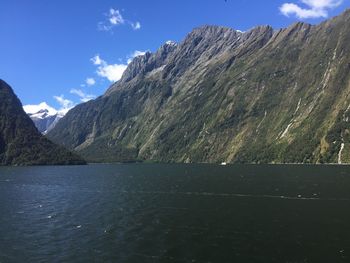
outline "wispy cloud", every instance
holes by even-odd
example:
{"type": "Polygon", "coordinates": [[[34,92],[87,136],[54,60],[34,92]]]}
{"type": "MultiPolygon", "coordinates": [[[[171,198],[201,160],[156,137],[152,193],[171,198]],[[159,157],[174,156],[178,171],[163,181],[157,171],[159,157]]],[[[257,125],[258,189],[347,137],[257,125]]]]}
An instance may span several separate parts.
{"type": "MultiPolygon", "coordinates": [[[[91,61],[97,68],[96,72],[98,76],[105,78],[112,82],[118,81],[122,76],[129,63],[136,57],[144,55],[147,51],[136,50],[123,61],[127,61],[127,63],[113,64],[109,64],[98,55],[97,55],[90,59],[91,61]]],[[[57,110],[50,106],[45,102],[43,102],[37,105],[26,105],[22,108],[28,113],[36,113],[43,109],[47,109],[53,114],[58,113],[66,114],[67,112],[78,104],[72,100],[68,99],[63,95],[53,97],[60,106],[58,110],[57,110]]],[[[81,102],[86,102],[96,98],[96,95],[87,93],[81,89],[71,89],[70,93],[78,96],[81,102]]],[[[85,84],[80,85],[81,87],[92,86],[96,84],[96,80],[91,77],[85,79],[85,84]]]]}
{"type": "Polygon", "coordinates": [[[60,106],[60,107],[59,111],[65,113],[66,113],[75,106],[75,103],[73,101],[64,98],[64,95],[59,95],[61,96],[54,96],[54,98],[60,106]]]}
{"type": "Polygon", "coordinates": [[[329,13],[330,10],[339,6],[343,3],[343,0],[300,0],[304,5],[304,7],[294,3],[284,3],[280,8],[281,13],[289,18],[292,14],[293,15],[300,19],[317,18],[324,18],[328,17],[329,13]]]}
{"type": "Polygon", "coordinates": [[[110,31],[115,27],[119,25],[128,25],[132,27],[132,29],[137,30],[141,29],[141,23],[138,21],[135,22],[125,19],[122,15],[120,10],[112,8],[110,8],[108,13],[104,15],[106,16],[105,20],[98,23],[98,30],[103,31],[110,31]]]}
{"type": "Polygon", "coordinates": [[[96,82],[94,78],[87,78],[86,80],[86,84],[89,86],[91,86],[95,85],[96,82]]]}
{"type": "Polygon", "coordinates": [[[86,102],[96,98],[96,96],[92,94],[88,94],[83,91],[84,90],[78,89],[71,89],[70,92],[72,94],[74,94],[80,97],[80,101],[82,102],[86,102]]]}
{"type": "Polygon", "coordinates": [[[138,30],[141,29],[141,25],[140,22],[134,22],[136,23],[131,22],[130,24],[134,30],[138,30]]]}
{"type": "MultiPolygon", "coordinates": [[[[60,106],[60,107],[57,111],[61,113],[66,114],[67,112],[78,104],[69,99],[66,99],[64,95],[63,94],[59,96],[53,96],[53,97],[60,106]]],[[[80,98],[80,102],[86,102],[95,98],[96,98],[96,96],[92,94],[88,94],[83,91],[84,90],[76,89],[72,89],[71,88],[70,93],[76,95],[80,98]]]]}
{"type": "Polygon", "coordinates": [[[112,25],[124,24],[125,22],[125,21],[121,14],[119,10],[116,10],[112,8],[109,11],[109,20],[112,25]]]}

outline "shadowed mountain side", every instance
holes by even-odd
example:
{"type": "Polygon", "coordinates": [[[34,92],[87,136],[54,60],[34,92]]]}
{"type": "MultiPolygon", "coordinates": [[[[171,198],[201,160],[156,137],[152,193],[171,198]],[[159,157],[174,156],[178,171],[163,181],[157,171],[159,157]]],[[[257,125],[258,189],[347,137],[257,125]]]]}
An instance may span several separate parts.
{"type": "Polygon", "coordinates": [[[23,110],[21,103],[14,93],[10,86],[2,80],[0,80],[0,161],[0,165],[43,165],[66,164],[85,164],[85,162],[79,157],[60,146],[57,146],[46,138],[37,130],[32,121],[23,110]]]}

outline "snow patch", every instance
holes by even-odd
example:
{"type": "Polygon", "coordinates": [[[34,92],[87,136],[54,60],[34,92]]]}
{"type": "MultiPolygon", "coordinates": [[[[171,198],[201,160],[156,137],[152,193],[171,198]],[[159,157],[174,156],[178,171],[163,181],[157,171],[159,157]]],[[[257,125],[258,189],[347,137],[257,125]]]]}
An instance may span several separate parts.
{"type": "Polygon", "coordinates": [[[35,114],[43,110],[46,110],[48,114],[52,116],[57,114],[57,110],[50,106],[45,102],[41,102],[40,104],[34,105],[24,105],[23,107],[24,111],[28,114],[35,114]]]}
{"type": "Polygon", "coordinates": [[[173,46],[177,46],[177,43],[171,40],[168,40],[168,42],[167,40],[165,44],[168,45],[173,46]]]}

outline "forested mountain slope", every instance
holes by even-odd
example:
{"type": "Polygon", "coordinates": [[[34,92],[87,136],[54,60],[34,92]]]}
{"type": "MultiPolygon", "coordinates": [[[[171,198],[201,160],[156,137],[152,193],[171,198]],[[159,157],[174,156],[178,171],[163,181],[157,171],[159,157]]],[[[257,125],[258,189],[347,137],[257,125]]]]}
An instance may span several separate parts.
{"type": "Polygon", "coordinates": [[[48,135],[53,141],[76,150],[90,161],[118,161],[149,160],[167,162],[223,162],[270,163],[341,163],[350,162],[350,136],[349,132],[350,100],[350,10],[341,15],[315,26],[298,22],[285,29],[275,30],[268,26],[260,26],[243,33],[227,28],[215,26],[205,26],[194,29],[180,44],[166,43],[156,52],[135,58],[123,75],[122,79],[110,87],[104,95],[95,100],[79,105],[68,113],[48,135]]]}
{"type": "Polygon", "coordinates": [[[79,157],[60,146],[56,145],[43,136],[36,128],[29,116],[24,111],[21,103],[14,93],[10,86],[2,80],[0,80],[0,165],[39,165],[62,164],[84,164],[85,162],[79,157]]]}

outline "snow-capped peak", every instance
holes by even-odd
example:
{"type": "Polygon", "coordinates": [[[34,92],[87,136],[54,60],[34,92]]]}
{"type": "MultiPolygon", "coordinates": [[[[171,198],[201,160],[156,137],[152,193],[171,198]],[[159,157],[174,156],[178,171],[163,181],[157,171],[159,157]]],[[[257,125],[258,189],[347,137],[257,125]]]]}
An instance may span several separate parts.
{"type": "Polygon", "coordinates": [[[177,46],[177,43],[173,41],[169,40],[168,41],[167,40],[165,44],[173,46],[177,46]]]}
{"type": "Polygon", "coordinates": [[[37,118],[42,119],[46,118],[50,116],[54,116],[55,115],[50,115],[47,109],[42,109],[35,113],[26,113],[32,118],[37,118]]]}
{"type": "Polygon", "coordinates": [[[63,109],[59,111],[50,106],[45,102],[43,102],[37,105],[27,105],[23,106],[24,111],[25,111],[32,120],[37,128],[41,133],[45,134],[52,129],[53,129],[60,119],[64,117],[68,110],[63,109]]]}
{"type": "Polygon", "coordinates": [[[29,115],[37,114],[40,115],[46,114],[46,116],[52,116],[57,114],[58,112],[57,110],[50,106],[45,102],[43,102],[37,105],[24,105],[23,108],[25,112],[29,115]]]}

